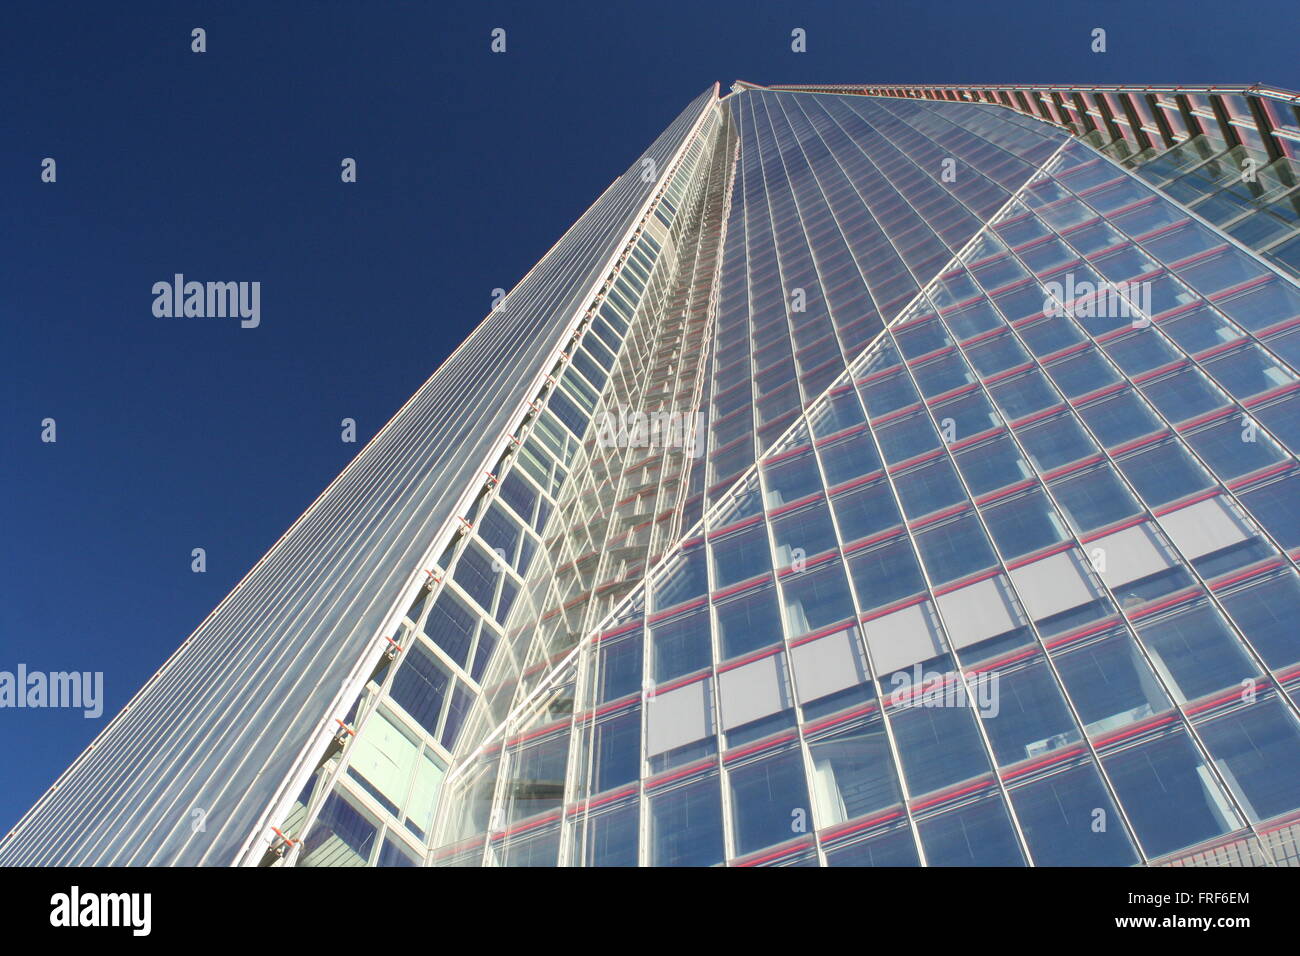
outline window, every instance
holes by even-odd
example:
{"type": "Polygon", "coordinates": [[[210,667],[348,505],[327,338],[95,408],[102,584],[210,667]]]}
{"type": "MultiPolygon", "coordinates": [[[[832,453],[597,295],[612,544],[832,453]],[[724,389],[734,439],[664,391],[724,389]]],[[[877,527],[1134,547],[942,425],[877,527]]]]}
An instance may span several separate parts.
{"type": "Polygon", "coordinates": [[[420,642],[416,641],[407,648],[390,689],[390,697],[398,704],[431,735],[436,735],[444,701],[450,684],[450,673],[420,642]]]}
{"type": "Polygon", "coordinates": [[[815,458],[811,452],[806,452],[763,468],[764,481],[767,488],[766,500],[768,507],[778,507],[782,504],[800,499],[821,489],[821,481],[815,458]]]}
{"type": "Polygon", "coordinates": [[[787,567],[799,558],[805,559],[825,552],[836,547],[836,538],[828,507],[823,498],[794,511],[772,519],[773,536],[776,543],[778,567],[787,567]]]}
{"type": "Polygon", "coordinates": [[[871,418],[876,418],[919,401],[919,397],[908,376],[902,369],[875,380],[868,384],[859,386],[861,397],[868,414],[871,418]]]}
{"type": "Polygon", "coordinates": [[[974,711],[968,707],[938,707],[908,706],[890,716],[910,796],[915,797],[988,772],[990,766],[975,724],[974,711]]]}
{"type": "Polygon", "coordinates": [[[1159,328],[1191,355],[1240,337],[1240,332],[1226,321],[1223,316],[1207,304],[1203,304],[1162,322],[1159,328]]]}
{"type": "Polygon", "coordinates": [[[1097,448],[1072,415],[1066,414],[1032,424],[1018,431],[1017,436],[1039,471],[1047,471],[1080,459],[1096,452],[1097,448]]]}
{"type": "Polygon", "coordinates": [[[378,827],[342,796],[337,790],[327,796],[312,828],[304,838],[299,866],[328,865],[347,865],[362,866],[368,862],[378,833],[378,827]],[[342,845],[337,851],[327,845],[334,841],[342,845]]]}
{"type": "Polygon", "coordinates": [[[900,501],[906,514],[912,519],[966,499],[965,492],[947,456],[930,461],[895,478],[895,487],[900,501]]]}
{"type": "Polygon", "coordinates": [[[854,612],[841,563],[837,560],[800,572],[786,576],[782,582],[786,620],[792,637],[850,618],[854,612]]]}
{"type": "Polygon", "coordinates": [[[894,332],[894,337],[903,356],[908,359],[929,353],[952,343],[943,325],[936,320],[929,321],[907,326],[894,332]]]}
{"type": "Polygon", "coordinates": [[[1272,698],[1240,711],[1208,721],[1197,728],[1211,756],[1251,821],[1258,822],[1293,810],[1300,805],[1300,736],[1295,721],[1278,699],[1272,698]]]}
{"type": "Polygon", "coordinates": [[[1178,270],[1181,278],[1194,289],[1206,296],[1238,284],[1250,281],[1264,274],[1264,269],[1251,257],[1233,247],[1229,246],[1178,270]]]}
{"type": "Polygon", "coordinates": [[[1059,394],[1054,391],[1041,371],[1037,369],[1032,369],[1025,373],[996,384],[990,388],[990,394],[1008,421],[1013,421],[1049,407],[1059,404],[1061,400],[1059,394]]]}
{"type": "Polygon", "coordinates": [[[704,548],[696,547],[682,553],[674,559],[667,571],[657,577],[653,583],[654,607],[656,611],[686,602],[707,592],[707,575],[704,548]]]}
{"type": "Polygon", "coordinates": [[[956,441],[980,433],[1000,424],[1000,419],[990,402],[982,391],[975,391],[933,406],[933,413],[941,428],[952,428],[950,433],[956,441]]]}
{"type": "Polygon", "coordinates": [[[467,607],[448,589],[444,589],[439,595],[426,620],[423,630],[435,644],[442,648],[459,666],[465,667],[479,622],[478,616],[467,607]]]}
{"type": "Polygon", "coordinates": [[[639,630],[628,636],[603,642],[597,645],[598,674],[596,682],[598,703],[603,703],[621,698],[640,690],[642,682],[642,637],[639,630]]]}
{"type": "Polygon", "coordinates": [[[842,534],[848,543],[897,525],[901,519],[894,497],[884,479],[855,488],[832,498],[832,505],[842,534]]]}
{"type": "Polygon", "coordinates": [[[1035,864],[1039,866],[1129,866],[1139,861],[1127,835],[1124,826],[1095,766],[1090,763],[1064,771],[1011,791],[1011,801],[1035,864]],[[1095,825],[1100,818],[1106,823],[1103,830],[1095,825]],[[1098,817],[1097,810],[1102,810],[1104,817],[1098,817]]]}
{"type": "Polygon", "coordinates": [[[591,793],[600,793],[638,779],[640,771],[641,712],[637,710],[597,722],[592,729],[591,793]]]}
{"type": "Polygon", "coordinates": [[[512,823],[562,806],[565,775],[568,761],[569,733],[565,732],[518,749],[511,759],[510,786],[506,787],[509,795],[508,822],[512,823]]]}
{"type": "Polygon", "coordinates": [[[733,657],[780,642],[782,635],[775,588],[765,587],[757,591],[727,600],[716,606],[721,652],[724,659],[733,657]]]}
{"type": "Polygon", "coordinates": [[[1129,388],[1080,409],[1080,416],[1105,447],[1113,447],[1134,438],[1152,433],[1165,427],[1155,416],[1136,391],[1129,388]]]}
{"type": "Polygon", "coordinates": [[[1004,559],[1009,560],[1065,540],[1070,534],[1041,487],[1034,488],[1028,493],[985,507],[983,513],[993,539],[1004,559]]]}
{"type": "Polygon", "coordinates": [[[1236,398],[1243,399],[1293,381],[1297,377],[1268,356],[1257,344],[1249,343],[1245,347],[1214,358],[1204,363],[1203,368],[1219,385],[1236,398]]]}
{"type": "Polygon", "coordinates": [[[737,854],[747,854],[790,839],[794,834],[791,823],[802,813],[805,819],[811,815],[801,753],[797,750],[790,750],[734,769],[729,773],[732,811],[737,854]]]}
{"type": "Polygon", "coordinates": [[[979,680],[996,680],[995,689],[997,706],[979,710],[980,715],[999,765],[1008,765],[1052,751],[1079,740],[1081,736],[1070,714],[1063,697],[1045,661],[1041,660],[1011,668],[1004,671],[978,675],[979,680]]]}
{"type": "Polygon", "coordinates": [[[1266,282],[1216,301],[1215,305],[1230,318],[1247,329],[1255,331],[1280,323],[1300,314],[1300,294],[1283,280],[1275,277],[1266,282]]]}
{"type": "Polygon", "coordinates": [[[1139,512],[1139,505],[1107,464],[1103,466],[1057,480],[1051,484],[1053,494],[1075,532],[1081,535],[1116,522],[1139,512]]]}
{"type": "Polygon", "coordinates": [[[575,864],[596,867],[636,867],[638,860],[639,820],[638,806],[632,805],[598,813],[591,813],[578,827],[573,844],[575,864]]]}
{"type": "Polygon", "coordinates": [[[663,682],[708,666],[712,661],[712,653],[707,609],[700,609],[651,627],[655,682],[663,682]]]}
{"type": "Polygon", "coordinates": [[[1286,456],[1268,436],[1256,428],[1250,428],[1251,421],[1244,413],[1241,417],[1231,416],[1187,436],[1188,443],[1221,480],[1227,481],[1283,460],[1286,456]]]}
{"type": "Polygon", "coordinates": [[[1075,397],[1102,388],[1119,380],[1119,376],[1096,349],[1091,348],[1047,367],[1047,371],[1063,394],[1069,397],[1075,397]]]}
{"type": "Polygon", "coordinates": [[[864,610],[882,606],[895,600],[915,594],[925,589],[925,584],[911,546],[906,537],[902,536],[888,543],[854,555],[849,562],[856,592],[864,610]]]}
{"type": "Polygon", "coordinates": [[[837,824],[901,803],[902,795],[882,722],[878,720],[844,729],[808,743],[813,765],[813,781],[818,823],[822,827],[837,824]]]}
{"type": "Polygon", "coordinates": [[[704,779],[652,796],[649,802],[649,824],[650,864],[654,866],[712,866],[724,859],[720,784],[717,774],[712,774],[704,779]]]}
{"type": "Polygon", "coordinates": [[[917,456],[940,447],[941,442],[927,414],[922,410],[878,428],[876,433],[882,452],[887,463],[892,465],[917,456]]]}
{"type": "Polygon", "coordinates": [[[973,514],[965,514],[956,518],[943,520],[920,531],[916,534],[917,547],[933,585],[939,586],[995,564],[996,560],[986,535],[973,514]]]}
{"type": "Polygon", "coordinates": [[[771,570],[771,559],[766,527],[761,521],[743,529],[720,537],[710,542],[709,548],[713,559],[715,585],[720,588],[742,581],[748,580],[771,570]]]}
{"type": "Polygon", "coordinates": [[[827,850],[827,864],[832,867],[915,867],[920,865],[913,836],[909,826],[899,828],[850,845],[827,850]]]}
{"type": "Polygon", "coordinates": [[[1149,507],[1156,507],[1213,485],[1214,481],[1177,441],[1165,441],[1145,448],[1118,461],[1119,467],[1149,507]]]}
{"type": "Polygon", "coordinates": [[[864,429],[856,434],[838,440],[819,448],[828,486],[834,486],[880,469],[881,463],[870,431],[864,429]]]}
{"type": "Polygon", "coordinates": [[[1294,504],[1300,499],[1300,473],[1292,472],[1281,479],[1270,483],[1256,490],[1241,495],[1241,501],[1254,519],[1287,550],[1300,545],[1300,516],[1294,504]]]}
{"type": "Polygon", "coordinates": [[[1090,260],[1094,268],[1104,276],[1107,281],[1115,283],[1131,280],[1144,273],[1151,271],[1156,268],[1156,264],[1136,246],[1129,245],[1122,248],[1102,255],[1090,260]]]}
{"type": "Polygon", "coordinates": [[[987,377],[1027,361],[1029,356],[1013,335],[1004,334],[974,346],[967,350],[967,357],[980,376],[987,377]]]}
{"type": "Polygon", "coordinates": [[[1122,371],[1131,376],[1153,369],[1181,358],[1181,354],[1168,344],[1160,334],[1148,326],[1107,343],[1105,350],[1122,371]]]}
{"type": "Polygon", "coordinates": [[[959,353],[952,352],[913,368],[917,385],[927,398],[947,392],[975,381],[975,377],[962,359],[959,353]]]}
{"type": "Polygon", "coordinates": [[[1171,263],[1183,260],[1200,252],[1207,251],[1222,243],[1220,238],[1198,223],[1190,220],[1161,234],[1146,240],[1143,244],[1146,249],[1165,263],[1171,263]]]}
{"type": "Polygon", "coordinates": [[[1222,597],[1222,602],[1234,624],[1238,627],[1269,668],[1280,669],[1300,660],[1300,630],[1295,625],[1300,619],[1300,584],[1294,572],[1288,572],[1278,577],[1273,577],[1222,597]]]}
{"type": "Polygon", "coordinates": [[[944,320],[955,337],[959,340],[964,340],[1003,324],[1002,318],[988,300],[982,299],[977,302],[944,316],[944,320]]]}
{"type": "Polygon", "coordinates": [[[1001,798],[996,796],[918,822],[917,827],[926,857],[929,866],[969,866],[992,867],[1025,865],[1018,841],[1001,798]]]}
{"type": "Polygon", "coordinates": [[[1221,689],[1240,684],[1243,680],[1258,676],[1258,671],[1236,637],[1217,612],[1209,604],[1201,604],[1161,618],[1140,628],[1139,634],[1166,682],[1182,702],[1194,700],[1221,689]]]}
{"type": "Polygon", "coordinates": [[[1084,337],[1074,322],[1064,316],[1051,316],[1017,330],[1028,348],[1039,358],[1062,350],[1083,341],[1084,337]]]}
{"type": "Polygon", "coordinates": [[[1079,647],[1071,647],[1054,659],[1063,684],[1080,717],[1089,736],[1096,737],[1169,709],[1170,704],[1132,638],[1125,632],[1079,647]]]}
{"type": "Polygon", "coordinates": [[[1032,472],[1021,456],[1018,448],[1010,436],[1004,433],[989,440],[961,450],[955,456],[959,469],[969,488],[972,495],[978,495],[1019,481],[1029,476],[1032,472]]]}
{"type": "Polygon", "coordinates": [[[1177,733],[1116,753],[1102,760],[1146,855],[1158,858],[1236,829],[1237,822],[1228,802],[1185,732],[1180,729],[1177,733]]]}

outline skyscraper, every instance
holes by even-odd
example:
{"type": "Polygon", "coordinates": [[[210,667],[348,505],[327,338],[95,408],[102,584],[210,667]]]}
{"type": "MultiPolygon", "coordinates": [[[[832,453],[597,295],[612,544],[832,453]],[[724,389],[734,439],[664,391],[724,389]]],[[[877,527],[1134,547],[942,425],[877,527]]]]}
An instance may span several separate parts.
{"type": "Polygon", "coordinates": [[[1299,117],[1295,97],[1272,90],[781,87],[705,91],[595,203],[381,431],[0,844],[2,863],[390,865],[1080,865],[1300,863],[1300,506],[1299,117]]]}

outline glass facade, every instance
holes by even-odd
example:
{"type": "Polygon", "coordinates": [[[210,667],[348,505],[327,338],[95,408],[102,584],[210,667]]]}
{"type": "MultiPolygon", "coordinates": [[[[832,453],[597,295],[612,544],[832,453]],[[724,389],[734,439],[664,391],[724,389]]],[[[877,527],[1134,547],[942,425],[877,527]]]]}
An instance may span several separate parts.
{"type": "MultiPolygon", "coordinates": [[[[1233,190],[1229,166],[1270,145],[1245,136],[1199,153],[1204,127],[1171,136],[1161,94],[920,95],[904,89],[737,87],[696,102],[600,268],[529,404],[427,550],[321,747],[304,751],[233,862],[308,865],[703,866],[719,865],[938,866],[1300,865],[1300,577],[1300,286],[1273,238],[1230,227],[1292,198],[1287,153],[1230,218],[1214,212],[1233,190]],[[1121,120],[1160,135],[1127,152],[1091,134],[1121,120]]],[[[1243,126],[1263,109],[1284,141],[1287,113],[1242,94],[1203,106],[1243,126]]],[[[32,845],[21,824],[0,859],[32,845]]]]}

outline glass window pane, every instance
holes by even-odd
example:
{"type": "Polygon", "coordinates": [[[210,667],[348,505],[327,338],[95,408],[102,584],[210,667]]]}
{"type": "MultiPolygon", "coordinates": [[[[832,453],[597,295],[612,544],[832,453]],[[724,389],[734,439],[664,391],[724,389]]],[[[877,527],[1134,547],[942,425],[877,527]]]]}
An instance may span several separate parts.
{"type": "Polygon", "coordinates": [[[890,716],[910,796],[915,797],[988,772],[990,766],[975,724],[974,711],[968,707],[925,706],[919,704],[904,707],[890,716]]]}
{"type": "Polygon", "coordinates": [[[734,769],[729,773],[732,811],[737,855],[743,855],[791,839],[801,831],[796,828],[801,820],[808,820],[810,808],[801,752],[790,750],[734,769]]]}
{"type": "Polygon", "coordinates": [[[713,559],[715,587],[721,588],[756,577],[771,570],[771,560],[766,527],[761,521],[742,530],[721,536],[711,541],[709,547],[713,559]]]}
{"type": "Polygon", "coordinates": [[[1190,701],[1257,676],[1259,672],[1227,624],[1211,606],[1203,604],[1170,615],[1139,628],[1139,634],[1166,683],[1178,695],[1180,702],[1190,701]]]}
{"type": "Polygon", "coordinates": [[[881,480],[836,496],[832,502],[838,524],[846,542],[851,542],[899,524],[901,519],[895,499],[887,483],[881,480]]]}
{"type": "Polygon", "coordinates": [[[720,603],[716,606],[721,652],[724,659],[767,647],[781,640],[780,618],[775,588],[765,587],[758,590],[720,603]]]}
{"type": "Polygon", "coordinates": [[[1110,467],[1106,466],[1052,482],[1053,494],[1065,513],[1068,521],[1077,534],[1085,534],[1089,531],[1106,526],[1139,512],[1138,504],[1110,467]]]}
{"type": "Polygon", "coordinates": [[[813,765],[813,782],[819,826],[825,827],[866,815],[901,802],[902,796],[883,723],[878,718],[872,722],[843,730],[808,743],[813,765]]]}
{"type": "Polygon", "coordinates": [[[790,636],[795,637],[827,625],[842,621],[853,616],[853,606],[844,576],[844,568],[838,560],[824,565],[787,575],[782,580],[786,620],[790,636]]]}
{"type": "Polygon", "coordinates": [[[1017,431],[1017,437],[1040,471],[1048,471],[1065,464],[1078,460],[1096,452],[1097,447],[1072,415],[1067,414],[1036,423],[1017,431]]]}
{"type": "Polygon", "coordinates": [[[991,566],[997,562],[986,535],[974,514],[966,514],[928,526],[916,534],[917,547],[933,585],[938,586],[991,566]]]}
{"type": "Polygon", "coordinates": [[[990,532],[999,551],[1006,561],[1065,540],[1070,532],[1041,488],[1034,488],[1029,492],[984,508],[983,513],[990,532]]]}
{"type": "Polygon", "coordinates": [[[1090,763],[1072,768],[1011,791],[1011,801],[1035,864],[1039,866],[1130,866],[1139,860],[1128,838],[1122,821],[1096,767],[1090,763]]]}
{"type": "Polygon", "coordinates": [[[720,783],[716,774],[704,779],[651,797],[649,803],[649,842],[650,866],[711,866],[724,860],[720,783]]]}
{"type": "Polygon", "coordinates": [[[1081,736],[1045,661],[1041,660],[1003,671],[984,672],[976,676],[980,680],[993,682],[995,706],[983,707],[978,710],[993,748],[995,757],[1000,765],[1008,765],[1049,752],[1079,740],[1081,736]]]}
{"type": "Polygon", "coordinates": [[[1208,721],[1197,728],[1211,756],[1251,821],[1258,822],[1289,812],[1300,806],[1300,735],[1295,720],[1278,699],[1273,698],[1246,709],[1208,721]]]}
{"type": "Polygon", "coordinates": [[[654,679],[658,682],[663,682],[709,665],[713,661],[707,607],[652,626],[651,632],[654,679]]]}
{"type": "Polygon", "coordinates": [[[1260,656],[1270,668],[1280,669],[1300,660],[1300,592],[1300,581],[1292,571],[1224,596],[1222,600],[1229,616],[1260,656]]]}
{"type": "Polygon", "coordinates": [[[1215,481],[1187,452],[1177,441],[1165,441],[1145,448],[1118,461],[1119,467],[1149,507],[1156,507],[1213,485],[1215,481]]]}
{"type": "Polygon", "coordinates": [[[1170,703],[1133,640],[1126,632],[1080,647],[1069,649],[1054,659],[1063,683],[1090,737],[1098,737],[1124,726],[1169,709],[1170,703]]]}
{"type": "Polygon", "coordinates": [[[961,450],[955,456],[960,471],[972,495],[979,495],[1012,484],[1030,476],[1031,470],[1021,456],[1019,449],[1009,435],[1003,434],[961,450]]]}
{"type": "Polygon", "coordinates": [[[994,797],[918,822],[917,827],[929,866],[1024,866],[1024,859],[1008,814],[1000,797],[994,797]]]}
{"type": "Polygon", "coordinates": [[[1128,388],[1099,402],[1092,403],[1080,409],[1080,414],[1086,424],[1106,447],[1112,447],[1134,438],[1150,434],[1164,427],[1134,389],[1128,388]]]}
{"type": "Polygon", "coordinates": [[[1229,803],[1185,732],[1180,729],[1176,733],[1105,757],[1103,763],[1146,854],[1151,857],[1163,856],[1234,830],[1238,825],[1229,803]]]}

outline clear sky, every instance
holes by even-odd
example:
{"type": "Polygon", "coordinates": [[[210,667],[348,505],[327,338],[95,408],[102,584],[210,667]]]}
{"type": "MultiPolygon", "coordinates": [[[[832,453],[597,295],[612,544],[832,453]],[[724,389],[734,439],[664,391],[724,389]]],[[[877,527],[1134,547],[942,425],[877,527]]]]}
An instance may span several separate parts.
{"type": "Polygon", "coordinates": [[[1267,0],[1232,6],[1174,2],[774,2],[426,3],[394,2],[10,4],[0,28],[0,385],[0,670],[104,672],[104,715],[95,721],[70,710],[0,709],[0,832],[10,826],[485,314],[495,287],[510,288],[695,95],[716,81],[902,83],[1263,83],[1300,90],[1295,3],[1267,0]],[[237,319],[155,318],[152,286],[178,273],[195,280],[261,282],[260,326],[242,329],[237,319]],[[1090,52],[1092,28],[1107,29],[1107,53],[1090,52]],[[356,158],[357,183],[340,182],[342,158],[356,158]],[[506,53],[489,52],[491,30],[506,29],[506,53]],[[341,442],[341,419],[357,421],[357,444],[341,442]],[[207,52],[191,52],[192,28],[206,29],[207,52]],[[807,53],[790,51],[793,28],[807,31],[807,53]],[[57,182],[40,182],[43,158],[55,158],[57,182]],[[206,573],[191,571],[193,548],[206,549],[206,573]],[[40,441],[45,418],[56,420],[57,442],[40,441]]]}

